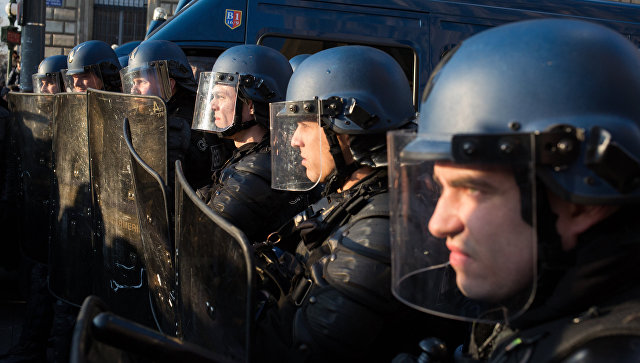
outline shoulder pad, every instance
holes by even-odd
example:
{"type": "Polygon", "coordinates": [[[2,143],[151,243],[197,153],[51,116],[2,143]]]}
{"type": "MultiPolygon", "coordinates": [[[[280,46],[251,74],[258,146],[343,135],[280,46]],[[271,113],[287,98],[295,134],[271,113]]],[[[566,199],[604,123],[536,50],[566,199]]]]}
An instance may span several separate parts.
{"type": "Polygon", "coordinates": [[[386,192],[378,194],[372,196],[367,200],[367,204],[351,218],[349,223],[353,224],[363,219],[370,218],[389,218],[389,194],[386,192]]]}
{"type": "Polygon", "coordinates": [[[640,362],[640,336],[626,335],[628,336],[610,336],[597,338],[586,342],[567,356],[562,362],[565,363],[618,362],[640,362]]]}
{"type": "Polygon", "coordinates": [[[236,170],[250,173],[255,174],[266,180],[270,183],[271,179],[271,159],[269,153],[258,152],[254,152],[247,155],[240,160],[234,167],[236,170]]]}

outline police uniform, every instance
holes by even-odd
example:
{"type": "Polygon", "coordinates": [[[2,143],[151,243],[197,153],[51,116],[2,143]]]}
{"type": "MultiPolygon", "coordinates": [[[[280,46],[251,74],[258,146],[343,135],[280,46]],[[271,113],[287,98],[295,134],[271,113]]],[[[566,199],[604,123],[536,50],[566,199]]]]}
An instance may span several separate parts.
{"type": "Polygon", "coordinates": [[[422,311],[474,321],[470,342],[459,351],[456,361],[522,362],[559,362],[638,361],[640,336],[640,284],[632,276],[638,275],[640,246],[637,205],[640,200],[640,147],[640,106],[630,94],[640,93],[640,56],[635,46],[613,30],[589,22],[561,19],[539,19],[508,24],[477,34],[449,53],[434,71],[421,103],[418,136],[403,145],[390,165],[415,178],[398,178],[395,191],[400,196],[417,194],[420,198],[403,200],[403,209],[412,213],[398,213],[394,263],[400,266],[394,292],[422,311]],[[520,198],[501,195],[496,207],[521,211],[500,230],[485,214],[491,192],[459,176],[468,173],[514,185],[497,185],[517,189],[520,198]],[[424,286],[437,286],[442,293],[434,300],[424,286]],[[448,205],[458,192],[473,196],[448,205]],[[469,252],[469,264],[451,257],[469,252]],[[402,235],[403,228],[416,232],[402,235]],[[509,179],[498,179],[497,175],[509,175],[509,179]],[[421,284],[403,283],[413,279],[421,284]],[[510,265],[506,258],[520,263],[510,265]]]}
{"type": "MultiPolygon", "coordinates": [[[[303,186],[319,174],[318,181],[324,183],[322,200],[294,219],[293,234],[299,236],[297,247],[293,255],[285,254],[280,258],[280,273],[290,278],[274,278],[282,294],[265,292],[267,298],[257,324],[255,357],[260,361],[390,361],[401,346],[417,347],[420,337],[415,334],[421,326],[460,343],[460,325],[444,328],[440,319],[420,317],[395,299],[391,292],[390,217],[385,133],[390,129],[413,129],[414,112],[408,82],[400,67],[388,54],[370,47],[346,46],[324,50],[305,59],[296,70],[289,83],[286,101],[271,105],[272,142],[273,152],[282,157],[278,170],[287,170],[292,177],[277,175],[278,187],[285,188],[303,186]],[[298,164],[299,153],[305,160],[302,168],[289,167],[298,164]],[[333,161],[329,170],[322,168],[330,157],[333,161]]],[[[266,267],[259,269],[273,275],[266,267]]]]}
{"type": "Polygon", "coordinates": [[[268,136],[258,143],[248,143],[236,149],[231,157],[221,169],[213,174],[213,184],[198,190],[198,194],[210,207],[243,231],[251,241],[262,242],[281,225],[293,216],[308,206],[310,202],[310,196],[304,193],[298,193],[278,191],[271,188],[271,159],[268,136]]]}

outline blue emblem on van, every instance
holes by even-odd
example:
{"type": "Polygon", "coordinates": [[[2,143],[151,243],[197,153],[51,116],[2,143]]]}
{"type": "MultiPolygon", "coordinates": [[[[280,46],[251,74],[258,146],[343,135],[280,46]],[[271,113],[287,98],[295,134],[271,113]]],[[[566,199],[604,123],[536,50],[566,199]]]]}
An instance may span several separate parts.
{"type": "Polygon", "coordinates": [[[230,29],[234,29],[238,28],[241,24],[242,18],[242,11],[236,10],[226,9],[225,16],[225,23],[230,29]]]}

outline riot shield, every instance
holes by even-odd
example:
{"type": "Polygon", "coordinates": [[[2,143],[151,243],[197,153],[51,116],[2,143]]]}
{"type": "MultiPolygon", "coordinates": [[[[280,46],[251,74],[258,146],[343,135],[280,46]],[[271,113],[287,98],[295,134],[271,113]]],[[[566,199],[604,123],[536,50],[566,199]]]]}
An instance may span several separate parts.
{"type": "Polygon", "coordinates": [[[238,229],[216,214],[198,198],[186,181],[179,160],[176,164],[176,266],[178,273],[178,283],[179,311],[182,339],[200,345],[235,361],[249,361],[252,329],[254,294],[254,263],[250,245],[245,235],[238,229]]]}
{"type": "Polygon", "coordinates": [[[128,147],[136,201],[140,231],[144,253],[144,262],[150,295],[152,312],[158,329],[163,333],[176,336],[177,331],[174,256],[174,247],[171,237],[167,199],[166,184],[159,174],[146,164],[133,147],[128,119],[124,119],[123,134],[128,147]]]}
{"type": "Polygon", "coordinates": [[[164,101],[154,96],[142,96],[90,90],[87,95],[87,110],[89,129],[89,147],[93,213],[96,250],[101,277],[95,280],[94,293],[103,299],[118,314],[148,326],[154,326],[149,302],[148,289],[144,276],[143,257],[143,249],[137,215],[134,189],[131,174],[128,149],[122,133],[124,117],[130,120],[132,141],[135,148],[145,162],[165,178],[167,172],[166,149],[166,114],[164,101]]]}
{"type": "Polygon", "coordinates": [[[61,93],[56,95],[53,112],[53,148],[54,170],[53,193],[58,196],[55,198],[53,230],[50,247],[49,262],[49,289],[57,298],[79,307],[86,296],[91,294],[92,282],[95,277],[93,269],[92,225],[88,144],[87,113],[86,115],[87,99],[85,93],[61,93]]]}
{"type": "Polygon", "coordinates": [[[8,93],[9,108],[12,112],[13,134],[18,148],[19,168],[21,186],[20,190],[22,203],[21,214],[21,248],[27,257],[42,263],[46,263],[48,256],[48,245],[51,204],[51,147],[52,137],[51,126],[54,95],[46,94],[14,93],[8,93]]]}
{"type": "Polygon", "coordinates": [[[77,318],[72,338],[70,356],[70,362],[76,363],[115,362],[134,362],[141,361],[139,357],[131,356],[125,352],[108,344],[105,344],[95,337],[93,323],[94,318],[101,313],[109,310],[108,306],[101,300],[95,296],[88,296],[83,303],[77,318]]]}
{"type": "Polygon", "coordinates": [[[81,309],[73,332],[70,361],[71,363],[126,362],[163,362],[226,363],[231,361],[223,357],[194,344],[181,341],[173,337],[169,337],[111,313],[105,303],[96,296],[88,296],[84,302],[81,309]]]}

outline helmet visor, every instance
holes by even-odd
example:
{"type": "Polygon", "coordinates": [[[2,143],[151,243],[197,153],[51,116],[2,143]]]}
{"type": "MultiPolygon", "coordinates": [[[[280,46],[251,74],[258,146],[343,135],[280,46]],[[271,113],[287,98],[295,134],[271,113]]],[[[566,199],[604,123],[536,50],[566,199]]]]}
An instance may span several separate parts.
{"type": "Polygon", "coordinates": [[[169,100],[172,95],[167,62],[165,61],[153,61],[137,67],[126,67],[120,71],[121,81],[122,81],[123,93],[142,95],[153,95],[162,98],[165,102],[169,100]]]}
{"type": "Polygon", "coordinates": [[[65,87],[67,92],[84,92],[90,88],[100,90],[104,89],[104,84],[102,76],[98,66],[94,65],[83,67],[83,71],[73,70],[61,70],[63,76],[65,87]]]}
{"type": "Polygon", "coordinates": [[[58,88],[60,88],[61,81],[59,77],[59,73],[48,73],[44,74],[38,73],[32,75],[32,81],[34,93],[43,94],[53,94],[64,91],[58,88]]]}
{"type": "Polygon", "coordinates": [[[317,99],[312,101],[290,102],[279,102],[270,104],[270,132],[272,175],[272,188],[281,190],[298,191],[307,191],[313,188],[326,177],[323,167],[326,169],[322,151],[323,139],[326,144],[326,138],[320,122],[320,115],[317,110],[319,109],[317,99]]]}
{"type": "Polygon", "coordinates": [[[225,131],[233,126],[236,115],[236,106],[238,91],[238,74],[202,72],[200,78],[197,94],[196,105],[192,128],[197,130],[220,133],[225,131]]]}
{"type": "Polygon", "coordinates": [[[537,270],[536,208],[533,148],[526,135],[514,143],[512,157],[494,158],[505,144],[498,138],[457,135],[422,135],[417,138],[415,133],[399,131],[388,134],[392,249],[392,290],[395,296],[404,303],[419,310],[444,317],[486,322],[508,321],[526,311],[535,294],[537,270]]]}

